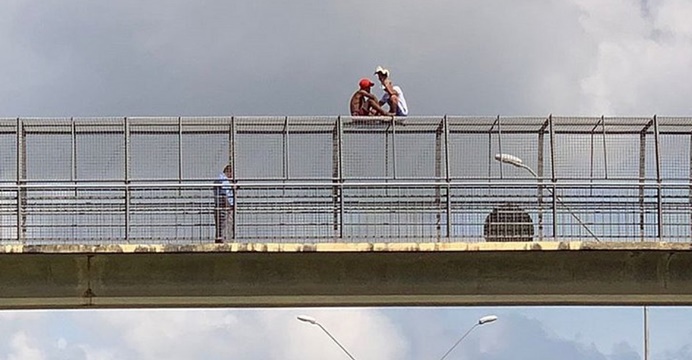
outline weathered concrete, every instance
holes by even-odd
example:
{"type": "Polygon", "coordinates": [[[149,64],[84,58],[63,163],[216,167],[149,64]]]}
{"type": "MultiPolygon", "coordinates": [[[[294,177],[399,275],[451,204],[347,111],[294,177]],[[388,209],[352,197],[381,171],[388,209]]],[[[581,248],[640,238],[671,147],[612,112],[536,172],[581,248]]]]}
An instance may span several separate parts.
{"type": "Polygon", "coordinates": [[[692,305],[692,243],[626,243],[530,242],[526,243],[388,243],[330,244],[242,244],[186,246],[146,245],[73,246],[69,245],[41,246],[0,246],[0,309],[30,308],[233,307],[312,306],[545,305],[583,304],[588,305],[692,305]]]}

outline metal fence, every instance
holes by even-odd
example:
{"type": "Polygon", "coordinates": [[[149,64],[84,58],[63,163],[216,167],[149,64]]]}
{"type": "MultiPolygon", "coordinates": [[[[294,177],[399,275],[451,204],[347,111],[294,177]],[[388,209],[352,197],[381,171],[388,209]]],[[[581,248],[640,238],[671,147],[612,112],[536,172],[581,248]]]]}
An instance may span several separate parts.
{"type": "Polygon", "coordinates": [[[226,164],[233,164],[237,199],[235,242],[464,241],[523,241],[558,240],[621,241],[689,241],[692,234],[692,118],[523,117],[441,117],[395,118],[313,117],[276,117],[0,119],[0,242],[29,244],[188,243],[212,242],[215,234],[214,223],[213,180],[226,164]]]}

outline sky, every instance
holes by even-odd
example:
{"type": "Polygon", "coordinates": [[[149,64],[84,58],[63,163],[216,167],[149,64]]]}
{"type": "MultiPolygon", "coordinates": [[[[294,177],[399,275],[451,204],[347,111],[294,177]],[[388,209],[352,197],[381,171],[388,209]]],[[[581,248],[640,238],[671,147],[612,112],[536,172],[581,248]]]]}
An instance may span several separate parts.
{"type": "MultiPolygon", "coordinates": [[[[692,53],[692,2],[684,0],[413,0],[349,1],[315,0],[274,1],[174,0],[3,0],[0,9],[0,117],[276,115],[340,115],[348,112],[348,100],[361,77],[371,77],[378,64],[390,69],[393,82],[404,90],[411,115],[613,116],[690,115],[692,53]]],[[[642,309],[638,307],[531,307],[466,308],[233,309],[30,311],[0,311],[0,360],[37,359],[346,359],[339,349],[319,328],[294,320],[297,314],[307,313],[319,319],[359,359],[437,359],[478,317],[494,312],[501,320],[475,329],[450,358],[474,360],[537,359],[591,359],[626,360],[642,358],[642,309]]],[[[688,308],[651,308],[651,360],[692,360],[692,311],[688,308]]]]}
{"type": "MultiPolygon", "coordinates": [[[[25,311],[0,311],[0,360],[27,360],[206,359],[348,359],[347,355],[319,327],[296,320],[298,315],[311,315],[356,359],[364,360],[371,359],[439,359],[484,315],[497,315],[498,321],[474,328],[449,355],[446,359],[491,359],[633,360],[642,358],[643,340],[643,312],[641,307],[498,307],[436,308],[419,308],[212,309],[25,311]]],[[[692,336],[691,308],[649,307],[650,359],[671,360],[692,359],[692,350],[689,340],[692,336]]]]}

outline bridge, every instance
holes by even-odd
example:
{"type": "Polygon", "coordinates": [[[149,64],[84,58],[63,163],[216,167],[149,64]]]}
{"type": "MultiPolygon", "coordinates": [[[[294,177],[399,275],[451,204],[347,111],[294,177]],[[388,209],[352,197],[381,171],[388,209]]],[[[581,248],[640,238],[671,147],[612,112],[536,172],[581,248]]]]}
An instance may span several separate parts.
{"type": "Polygon", "coordinates": [[[0,308],[50,308],[268,306],[509,305],[612,304],[692,305],[690,238],[692,230],[692,119],[667,117],[618,118],[598,117],[549,117],[453,117],[363,118],[336,116],[314,117],[20,118],[0,120],[0,308]],[[233,165],[236,198],[234,238],[215,244],[213,181],[225,164],[233,165]]]}

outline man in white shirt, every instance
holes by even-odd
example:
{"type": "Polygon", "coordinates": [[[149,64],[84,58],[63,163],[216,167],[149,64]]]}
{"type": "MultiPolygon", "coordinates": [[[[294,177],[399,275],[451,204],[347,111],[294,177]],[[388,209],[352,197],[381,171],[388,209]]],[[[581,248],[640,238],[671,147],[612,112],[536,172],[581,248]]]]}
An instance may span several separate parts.
{"type": "Polygon", "coordinates": [[[398,86],[393,85],[393,84],[389,77],[390,74],[388,69],[378,66],[375,72],[379,79],[385,93],[379,102],[380,105],[387,104],[389,105],[389,111],[391,115],[400,116],[408,116],[408,108],[402,89],[398,86]]]}
{"type": "Polygon", "coordinates": [[[215,182],[214,192],[216,235],[215,243],[222,243],[226,240],[232,241],[234,237],[235,197],[235,193],[231,181],[233,177],[233,169],[231,165],[226,165],[222,173],[220,173],[215,182]]]}

